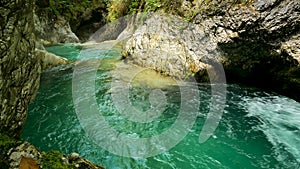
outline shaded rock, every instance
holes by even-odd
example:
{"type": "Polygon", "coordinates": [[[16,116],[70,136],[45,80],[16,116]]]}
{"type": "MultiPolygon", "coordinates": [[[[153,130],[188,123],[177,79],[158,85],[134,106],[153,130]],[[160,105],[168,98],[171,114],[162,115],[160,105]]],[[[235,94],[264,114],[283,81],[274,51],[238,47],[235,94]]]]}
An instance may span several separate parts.
{"type": "Polygon", "coordinates": [[[67,59],[56,55],[52,53],[47,52],[46,50],[42,50],[36,49],[36,51],[35,51],[37,56],[41,61],[41,65],[43,70],[47,69],[48,68],[54,67],[60,65],[65,64],[69,61],[67,59]]]}
{"type": "Polygon", "coordinates": [[[78,18],[74,20],[74,19],[70,21],[71,28],[73,32],[77,35],[81,42],[85,42],[85,41],[89,40],[90,36],[98,30],[103,26],[105,25],[106,21],[104,14],[106,14],[107,13],[106,8],[103,8],[99,7],[99,8],[91,10],[92,9],[86,9],[86,11],[78,18]]]}
{"type": "Polygon", "coordinates": [[[286,53],[287,54],[297,61],[298,61],[299,65],[300,63],[300,33],[296,34],[298,35],[293,36],[287,41],[282,43],[281,48],[282,52],[286,53]]]}
{"type": "Polygon", "coordinates": [[[92,35],[89,37],[89,41],[94,41],[99,43],[102,42],[112,40],[116,40],[118,37],[125,29],[127,27],[128,19],[124,17],[124,18],[119,19],[118,21],[109,23],[105,25],[98,30],[92,35]]]}
{"type": "Polygon", "coordinates": [[[38,40],[41,40],[41,42],[46,44],[47,45],[51,45],[61,43],[75,43],[79,42],[79,40],[77,36],[73,33],[70,27],[69,22],[62,17],[57,17],[47,8],[38,8],[34,15],[34,22],[35,34],[38,40]]]}

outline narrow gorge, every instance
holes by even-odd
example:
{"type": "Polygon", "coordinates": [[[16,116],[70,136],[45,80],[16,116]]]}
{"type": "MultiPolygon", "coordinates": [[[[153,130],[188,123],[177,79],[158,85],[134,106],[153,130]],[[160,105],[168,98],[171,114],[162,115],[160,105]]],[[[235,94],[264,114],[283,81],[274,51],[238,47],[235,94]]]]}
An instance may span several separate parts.
{"type": "Polygon", "coordinates": [[[0,136],[0,168],[52,168],[87,168],[91,169],[112,168],[164,168],[225,168],[300,168],[300,103],[300,2],[296,0],[248,0],[232,1],[182,0],[178,1],[156,0],[131,1],[107,0],[64,1],[52,0],[1,0],[0,5],[0,136]],[[201,133],[207,134],[207,140],[201,142],[201,133]]]}

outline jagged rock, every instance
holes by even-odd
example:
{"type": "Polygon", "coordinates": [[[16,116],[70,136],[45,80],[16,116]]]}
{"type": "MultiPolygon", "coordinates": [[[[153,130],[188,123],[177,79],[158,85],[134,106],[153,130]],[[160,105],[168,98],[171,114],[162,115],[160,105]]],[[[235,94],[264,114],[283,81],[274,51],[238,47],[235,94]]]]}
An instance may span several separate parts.
{"type": "Polygon", "coordinates": [[[45,45],[51,45],[61,43],[75,43],[79,42],[79,40],[77,36],[73,33],[71,29],[68,21],[67,21],[62,17],[57,17],[47,8],[38,8],[34,15],[34,22],[35,34],[37,38],[37,40],[41,40],[45,45]]]}
{"type": "Polygon", "coordinates": [[[150,67],[156,70],[175,76],[184,77],[189,74],[202,71],[216,62],[221,62],[225,69],[228,80],[232,82],[240,82],[273,89],[296,99],[300,100],[296,93],[300,93],[299,65],[295,63],[295,59],[299,58],[299,44],[298,44],[300,25],[300,2],[296,0],[274,0],[270,1],[262,0],[256,0],[253,5],[244,6],[240,5],[234,6],[230,6],[222,5],[217,14],[208,16],[201,13],[195,17],[192,23],[185,22],[184,19],[173,16],[166,17],[158,14],[148,16],[144,22],[135,29],[132,37],[125,41],[125,50],[124,55],[129,56],[129,61],[142,66],[150,67]]]}
{"type": "Polygon", "coordinates": [[[21,163],[24,168],[28,165],[32,165],[36,166],[37,164],[38,159],[42,158],[40,153],[34,146],[27,142],[24,142],[24,143],[15,148],[11,149],[8,153],[10,164],[10,169],[17,169],[21,168],[21,163]],[[23,162],[23,163],[20,162],[24,161],[23,162]],[[26,163],[31,163],[29,164],[26,163]]]}
{"type": "Polygon", "coordinates": [[[39,82],[41,69],[40,62],[36,57],[34,51],[35,47],[35,43],[33,15],[33,8],[34,4],[33,0],[7,0],[0,2],[0,16],[1,20],[0,27],[0,83],[0,131],[6,132],[12,137],[20,137],[21,130],[26,118],[28,105],[34,97],[39,86],[39,82]]]}
{"type": "Polygon", "coordinates": [[[42,50],[36,49],[36,55],[41,61],[42,68],[43,70],[56,66],[64,64],[65,64],[69,61],[67,59],[56,55],[52,53],[47,52],[46,50],[42,50]]]}
{"type": "Polygon", "coordinates": [[[145,23],[136,29],[133,36],[129,38],[124,47],[125,51],[130,54],[129,60],[139,65],[152,68],[170,75],[182,78],[189,74],[194,73],[207,68],[207,63],[203,62],[199,62],[200,59],[205,60],[210,60],[211,57],[216,57],[217,53],[208,53],[213,47],[207,45],[210,40],[208,36],[206,36],[203,29],[199,29],[196,25],[187,22],[176,16],[152,14],[146,19],[145,23]],[[202,48],[198,48],[198,46],[202,46],[202,48]]]}

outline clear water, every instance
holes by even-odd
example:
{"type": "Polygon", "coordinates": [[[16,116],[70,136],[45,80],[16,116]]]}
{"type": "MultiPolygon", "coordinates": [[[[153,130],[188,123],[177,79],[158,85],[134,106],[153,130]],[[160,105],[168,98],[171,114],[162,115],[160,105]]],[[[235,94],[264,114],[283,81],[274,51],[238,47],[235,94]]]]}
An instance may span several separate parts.
{"type": "MultiPolygon", "coordinates": [[[[23,133],[23,139],[29,141],[44,151],[55,149],[68,154],[75,152],[93,162],[110,169],[121,169],[125,168],[140,169],[148,168],[153,169],[225,169],[279,168],[299,168],[300,158],[300,103],[275,93],[264,92],[258,89],[234,85],[227,85],[227,99],[225,111],[219,125],[212,138],[202,144],[198,143],[199,135],[209,108],[210,97],[210,84],[198,84],[201,103],[196,123],[187,136],[175,147],[156,156],[148,158],[128,158],[115,155],[99,147],[83,130],[77,118],[72,97],[72,86],[73,68],[69,66],[61,66],[43,72],[40,88],[36,98],[29,108],[29,113],[23,133]]],[[[160,88],[165,92],[168,102],[166,111],[154,121],[148,124],[138,124],[127,120],[118,113],[112,102],[110,87],[112,81],[111,74],[120,57],[117,52],[113,52],[104,56],[98,71],[95,88],[98,106],[105,118],[114,129],[127,134],[149,137],[160,133],[169,128],[176,118],[180,104],[180,93],[178,87],[172,85],[172,80],[150,71],[143,74],[131,88],[129,97],[136,108],[143,110],[149,108],[149,92],[155,88],[160,88]]],[[[48,50],[75,61],[81,50],[73,46],[72,45],[49,47],[48,50]]],[[[81,52],[89,58],[102,49],[86,48],[81,52]]],[[[135,71],[135,67],[129,67],[129,72],[123,71],[124,75],[135,71]]]]}

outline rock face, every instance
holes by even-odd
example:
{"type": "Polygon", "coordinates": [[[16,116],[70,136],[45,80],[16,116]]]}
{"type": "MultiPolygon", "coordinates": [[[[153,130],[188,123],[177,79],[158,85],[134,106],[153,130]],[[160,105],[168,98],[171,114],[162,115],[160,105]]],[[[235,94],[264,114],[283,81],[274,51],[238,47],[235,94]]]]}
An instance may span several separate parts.
{"type": "Polygon", "coordinates": [[[300,2],[296,0],[276,0],[272,1],[258,0],[251,6],[243,6],[239,5],[231,7],[223,6],[218,12],[211,16],[204,13],[197,15],[191,23],[185,22],[184,19],[173,16],[163,16],[156,14],[147,17],[144,23],[135,30],[133,36],[126,40],[125,45],[125,55],[129,55],[128,60],[137,64],[155,69],[164,73],[182,78],[189,74],[195,73],[202,75],[204,70],[218,62],[222,63],[226,72],[227,79],[232,82],[240,82],[266,88],[274,89],[279,92],[290,96],[300,101],[300,97],[296,94],[300,92],[299,46],[300,20],[300,2]]]}
{"type": "Polygon", "coordinates": [[[0,32],[0,87],[0,131],[5,132],[12,137],[20,137],[22,127],[26,119],[28,104],[34,97],[39,85],[39,83],[41,68],[39,61],[34,54],[35,44],[33,13],[34,0],[5,0],[0,2],[0,21],[1,19],[0,27],[1,31],[0,32]]]}
{"type": "Polygon", "coordinates": [[[207,52],[213,46],[207,46],[213,43],[205,43],[211,40],[205,34],[204,30],[199,28],[198,26],[187,22],[178,17],[165,15],[154,14],[147,17],[149,17],[143,25],[139,26],[135,31],[132,37],[130,37],[125,46],[125,51],[131,56],[130,59],[132,62],[142,66],[149,67],[167,74],[178,77],[184,77],[190,73],[199,71],[207,68],[207,64],[198,60],[203,59],[214,57],[207,52]],[[202,49],[197,47],[202,46],[202,49]]]}
{"type": "Polygon", "coordinates": [[[42,40],[42,42],[46,45],[51,45],[59,43],[75,43],[79,42],[79,40],[77,36],[72,32],[68,21],[61,17],[56,17],[49,9],[45,8],[38,8],[34,16],[35,26],[35,34],[38,40],[42,40]]]}

